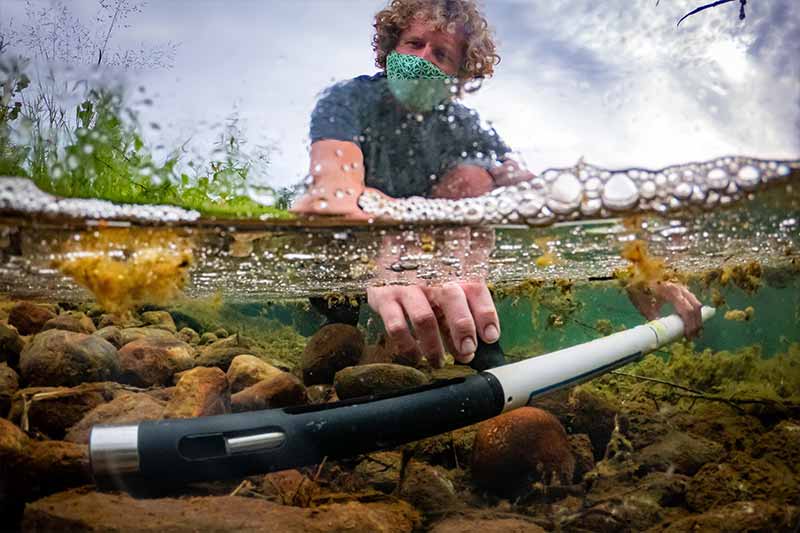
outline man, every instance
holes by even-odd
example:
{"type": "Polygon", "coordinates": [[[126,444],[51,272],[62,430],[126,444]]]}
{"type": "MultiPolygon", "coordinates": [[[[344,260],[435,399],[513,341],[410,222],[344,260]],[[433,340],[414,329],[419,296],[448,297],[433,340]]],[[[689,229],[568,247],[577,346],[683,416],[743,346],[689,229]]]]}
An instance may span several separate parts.
{"type": "MultiPolygon", "coordinates": [[[[495,131],[482,125],[477,114],[456,100],[466,90],[475,90],[482,79],[491,76],[499,59],[487,23],[474,0],[395,0],[376,16],[373,44],[380,73],[373,76],[362,76],[330,88],[319,101],[311,117],[311,182],[305,195],[295,203],[294,210],[299,213],[341,215],[357,219],[369,218],[358,206],[358,197],[368,189],[393,197],[423,196],[435,198],[462,198],[482,195],[497,187],[534,177],[509,156],[510,150],[495,131]]],[[[397,352],[426,356],[435,367],[443,363],[443,341],[457,361],[467,363],[473,358],[479,338],[486,343],[496,343],[500,335],[499,321],[490,293],[483,281],[464,281],[433,287],[387,285],[368,288],[368,304],[380,315],[397,352]]],[[[664,284],[636,300],[637,307],[651,314],[664,300],[672,302],[685,321],[687,334],[694,335],[701,325],[699,302],[682,285],[664,284]]]]}

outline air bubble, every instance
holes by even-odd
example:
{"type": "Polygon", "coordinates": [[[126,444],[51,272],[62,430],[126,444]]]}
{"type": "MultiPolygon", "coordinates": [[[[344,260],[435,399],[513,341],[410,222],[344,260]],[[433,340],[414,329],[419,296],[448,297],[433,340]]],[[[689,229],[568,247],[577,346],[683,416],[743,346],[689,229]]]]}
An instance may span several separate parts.
{"type": "Polygon", "coordinates": [[[736,183],[745,190],[751,190],[757,186],[761,177],[761,173],[759,169],[751,165],[747,165],[740,169],[735,178],[736,183]]]}
{"type": "Polygon", "coordinates": [[[603,190],[602,199],[605,206],[613,210],[624,210],[633,207],[637,202],[639,198],[639,194],[635,184],[627,175],[619,173],[612,176],[606,184],[603,190]]]}

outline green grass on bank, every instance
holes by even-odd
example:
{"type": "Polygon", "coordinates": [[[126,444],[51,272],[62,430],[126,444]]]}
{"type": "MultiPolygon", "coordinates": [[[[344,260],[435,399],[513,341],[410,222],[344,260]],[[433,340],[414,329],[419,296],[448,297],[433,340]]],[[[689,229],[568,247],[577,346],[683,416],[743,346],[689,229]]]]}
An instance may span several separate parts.
{"type": "Polygon", "coordinates": [[[178,150],[164,162],[156,162],[142,138],[135,114],[124,106],[120,90],[89,90],[74,110],[57,107],[52,96],[32,89],[28,75],[10,63],[4,63],[0,73],[0,175],[29,177],[41,189],[61,197],[105,199],[116,203],[165,204],[196,210],[206,216],[224,218],[293,218],[288,211],[289,191],[258,190],[258,198],[273,196],[274,205],[263,205],[247,195],[252,164],[240,150],[241,134],[233,128],[223,134],[218,144],[220,157],[199,167],[178,150]],[[194,172],[192,176],[177,169],[189,167],[194,172]]]}

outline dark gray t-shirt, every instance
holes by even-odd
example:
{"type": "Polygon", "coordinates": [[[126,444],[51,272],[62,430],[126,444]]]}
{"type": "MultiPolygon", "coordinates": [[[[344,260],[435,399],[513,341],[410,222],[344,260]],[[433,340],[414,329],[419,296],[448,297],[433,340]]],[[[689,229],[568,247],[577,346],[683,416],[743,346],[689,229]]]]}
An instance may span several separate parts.
{"type": "Polygon", "coordinates": [[[503,159],[510,150],[493,128],[482,126],[478,113],[457,102],[447,103],[430,112],[422,114],[408,111],[396,101],[389,90],[385,74],[381,73],[372,76],[362,76],[332,86],[322,94],[311,116],[310,138],[312,143],[322,139],[354,142],[361,148],[364,158],[366,184],[394,197],[427,196],[438,179],[458,164],[469,164],[489,168],[503,159]]]}

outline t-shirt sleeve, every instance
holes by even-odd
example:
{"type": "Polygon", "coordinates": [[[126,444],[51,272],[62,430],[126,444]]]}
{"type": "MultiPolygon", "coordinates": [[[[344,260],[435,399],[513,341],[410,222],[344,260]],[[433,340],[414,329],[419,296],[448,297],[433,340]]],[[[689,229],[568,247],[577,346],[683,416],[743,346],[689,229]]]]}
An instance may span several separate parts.
{"type": "Polygon", "coordinates": [[[334,140],[354,142],[359,145],[359,138],[362,134],[362,126],[359,116],[358,89],[356,79],[337,84],[325,90],[321,95],[311,115],[310,128],[310,138],[312,143],[321,140],[334,140]]]}

